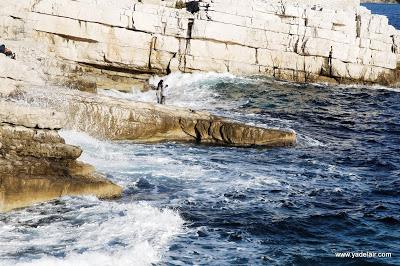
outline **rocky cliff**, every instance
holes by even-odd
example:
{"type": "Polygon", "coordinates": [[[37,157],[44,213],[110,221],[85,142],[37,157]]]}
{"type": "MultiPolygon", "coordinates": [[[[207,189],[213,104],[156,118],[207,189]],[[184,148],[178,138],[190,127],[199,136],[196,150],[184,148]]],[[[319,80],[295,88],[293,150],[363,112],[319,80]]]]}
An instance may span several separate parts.
{"type": "Polygon", "coordinates": [[[191,22],[194,15],[185,9],[180,9],[168,2],[161,5],[139,4],[133,1],[31,1],[19,0],[6,4],[0,3],[0,32],[7,45],[17,53],[17,60],[13,60],[0,53],[0,212],[65,195],[93,195],[107,198],[120,196],[122,189],[105,179],[90,166],[76,161],[82,152],[80,148],[66,144],[57,131],[62,127],[84,131],[96,136],[110,139],[148,142],[172,140],[222,145],[243,146],[257,145],[270,147],[295,145],[297,135],[291,131],[264,128],[238,123],[206,113],[186,109],[122,100],[66,88],[60,85],[93,91],[99,86],[115,86],[121,89],[130,89],[134,84],[143,85],[150,74],[168,72],[179,68],[184,55],[174,51],[170,45],[184,46],[189,49],[190,36],[180,36],[194,29],[183,31],[179,24],[167,34],[167,25],[157,33],[149,33],[132,25],[138,23],[153,23],[152,18],[135,21],[121,13],[139,10],[139,6],[169,11],[168,15],[180,21],[182,15],[191,22]],[[72,13],[62,13],[67,10],[72,13]]]}
{"type": "Polygon", "coordinates": [[[130,90],[132,86],[143,87],[150,74],[166,74],[173,71],[191,72],[202,71],[230,72],[237,74],[258,74],[271,75],[280,79],[304,82],[311,81],[379,83],[394,86],[399,81],[400,33],[389,25],[386,17],[372,14],[356,0],[347,1],[343,0],[326,1],[304,0],[295,1],[275,0],[268,1],[256,0],[243,1],[225,0],[179,1],[141,0],[63,0],[21,0],[0,4],[0,31],[11,47],[18,51],[21,60],[29,61],[48,80],[92,91],[97,87],[130,90]]]}

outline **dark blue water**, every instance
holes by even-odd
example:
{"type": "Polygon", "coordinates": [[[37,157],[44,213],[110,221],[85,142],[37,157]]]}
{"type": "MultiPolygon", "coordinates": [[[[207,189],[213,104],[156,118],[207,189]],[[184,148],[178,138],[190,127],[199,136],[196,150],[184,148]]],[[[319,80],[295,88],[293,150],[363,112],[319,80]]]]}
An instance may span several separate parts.
{"type": "Polygon", "coordinates": [[[252,121],[290,126],[300,135],[299,145],[292,149],[232,149],[193,147],[191,152],[181,150],[191,158],[198,158],[191,163],[213,170],[207,178],[226,176],[234,180],[248,180],[250,185],[219,184],[214,194],[203,196],[201,192],[206,187],[198,187],[194,194],[192,189],[196,182],[170,187],[169,197],[181,199],[170,206],[178,209],[193,232],[189,235],[177,239],[171,247],[167,261],[172,264],[211,264],[322,265],[331,264],[340,265],[359,265],[363,263],[375,263],[379,265],[395,265],[400,263],[400,203],[400,92],[359,88],[346,88],[311,86],[296,86],[260,80],[245,84],[223,82],[217,83],[214,89],[225,99],[232,101],[245,98],[247,103],[234,110],[240,113],[252,114],[252,121]],[[393,259],[335,259],[335,252],[362,251],[393,252],[393,259]]]}
{"type": "MultiPolygon", "coordinates": [[[[84,198],[65,198],[18,211],[0,215],[0,260],[11,266],[16,262],[29,261],[28,265],[281,265],[400,265],[400,91],[383,88],[304,85],[280,82],[258,77],[244,78],[221,74],[196,79],[190,86],[191,90],[207,96],[197,106],[250,123],[267,126],[294,129],[298,135],[298,144],[292,148],[263,149],[203,146],[191,144],[167,143],[151,145],[101,141],[73,132],[62,133],[68,143],[75,143],[85,150],[81,159],[93,165],[111,179],[124,187],[124,196],[116,201],[102,201],[84,198]],[[364,252],[391,253],[392,258],[337,258],[337,252],[364,252]]],[[[191,97],[182,96],[175,101],[192,106],[191,97]]],[[[188,88],[186,83],[174,89],[188,88]]]]}
{"type": "Polygon", "coordinates": [[[389,24],[394,26],[396,29],[400,29],[400,4],[386,4],[368,3],[364,3],[366,4],[361,4],[371,10],[373,14],[378,14],[387,16],[389,20],[389,24]]]}

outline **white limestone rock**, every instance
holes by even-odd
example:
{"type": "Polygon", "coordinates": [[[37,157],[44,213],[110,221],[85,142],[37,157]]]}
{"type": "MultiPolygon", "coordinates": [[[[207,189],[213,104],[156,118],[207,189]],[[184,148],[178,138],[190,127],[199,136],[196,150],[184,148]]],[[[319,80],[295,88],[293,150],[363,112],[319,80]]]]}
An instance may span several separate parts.
{"type": "MultiPolygon", "coordinates": [[[[199,11],[191,13],[184,8],[176,8],[176,0],[140,0],[44,0],[40,1],[20,0],[12,3],[0,3],[0,31],[6,39],[22,38],[21,47],[27,41],[46,52],[36,57],[42,60],[36,64],[48,76],[44,79],[60,80],[78,76],[74,72],[84,65],[86,70],[94,68],[86,80],[100,80],[96,73],[107,73],[109,80],[116,80],[114,86],[118,87],[122,80],[128,80],[129,74],[142,80],[154,73],[163,74],[178,70],[187,72],[204,71],[230,72],[242,74],[276,73],[278,69],[284,78],[297,77],[312,73],[324,80],[331,77],[332,71],[326,71],[328,61],[335,59],[335,78],[375,82],[380,82],[379,76],[394,72],[399,63],[400,51],[399,31],[390,26],[386,17],[372,14],[364,7],[360,7],[358,0],[308,0],[290,1],[272,0],[268,1],[206,0],[199,2],[199,11]],[[10,19],[11,15],[21,19],[10,19]]],[[[86,79],[82,73],[78,78],[86,79]]]]}

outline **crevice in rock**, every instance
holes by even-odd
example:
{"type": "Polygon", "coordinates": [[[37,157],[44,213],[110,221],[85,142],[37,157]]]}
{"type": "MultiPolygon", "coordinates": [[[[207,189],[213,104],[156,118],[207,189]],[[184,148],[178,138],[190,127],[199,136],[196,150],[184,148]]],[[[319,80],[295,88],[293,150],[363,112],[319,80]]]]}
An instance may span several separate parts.
{"type": "Polygon", "coordinates": [[[199,129],[198,128],[198,124],[197,122],[194,128],[196,136],[196,140],[195,138],[197,144],[200,144],[202,139],[201,133],[199,129]]]}
{"type": "Polygon", "coordinates": [[[58,36],[67,40],[68,42],[68,40],[80,42],[93,43],[98,43],[98,41],[96,40],[91,39],[87,38],[78,37],[74,36],[61,34],[49,32],[36,30],[37,32],[41,32],[58,36]]]}
{"type": "Polygon", "coordinates": [[[392,53],[397,53],[397,50],[398,48],[395,42],[395,38],[394,35],[389,36],[392,38],[392,45],[391,49],[392,53]]]}
{"type": "Polygon", "coordinates": [[[194,24],[194,20],[193,18],[189,18],[188,24],[187,39],[189,39],[189,41],[192,37],[193,26],[194,24]]]}
{"type": "Polygon", "coordinates": [[[333,68],[332,63],[333,47],[331,46],[328,59],[329,75],[329,77],[332,77],[332,66],[333,68]]]}
{"type": "Polygon", "coordinates": [[[190,41],[192,37],[193,26],[194,24],[194,20],[193,18],[189,18],[188,25],[188,29],[187,33],[185,49],[184,54],[184,71],[186,71],[186,58],[188,51],[190,47],[190,41]]]}
{"type": "Polygon", "coordinates": [[[259,64],[258,55],[258,48],[256,48],[255,51],[255,63],[258,64],[259,64]]]}
{"type": "MultiPolygon", "coordinates": [[[[124,29],[132,31],[150,34],[154,34],[151,32],[146,31],[142,30],[139,30],[134,27],[132,28],[128,27],[130,26],[128,25],[125,27],[113,25],[90,20],[85,20],[84,22],[87,23],[91,23],[100,25],[113,28],[117,28],[124,29]]],[[[72,17],[64,16],[53,15],[51,14],[33,11],[32,13],[34,13],[42,15],[55,17],[64,18],[72,20],[77,21],[80,23],[83,21],[80,20],[72,17]]],[[[46,32],[51,34],[55,34],[57,33],[46,32]]],[[[132,23],[134,23],[134,22],[132,18],[132,23]]]]}
{"type": "Polygon", "coordinates": [[[122,67],[108,65],[104,65],[92,63],[84,62],[76,62],[81,65],[90,67],[101,70],[113,71],[114,72],[129,74],[135,75],[136,74],[153,74],[158,72],[146,70],[131,69],[122,67]]]}
{"type": "Polygon", "coordinates": [[[22,20],[22,18],[11,15],[10,16],[11,18],[15,20],[22,20]]]}
{"type": "Polygon", "coordinates": [[[176,58],[177,54],[178,53],[174,53],[174,54],[171,59],[170,59],[166,69],[167,75],[168,75],[172,72],[170,66],[173,59],[176,58]]]}
{"type": "Polygon", "coordinates": [[[157,37],[155,36],[153,36],[150,43],[149,52],[148,67],[148,69],[152,69],[151,61],[153,50],[155,50],[156,40],[157,42],[157,37]]]}

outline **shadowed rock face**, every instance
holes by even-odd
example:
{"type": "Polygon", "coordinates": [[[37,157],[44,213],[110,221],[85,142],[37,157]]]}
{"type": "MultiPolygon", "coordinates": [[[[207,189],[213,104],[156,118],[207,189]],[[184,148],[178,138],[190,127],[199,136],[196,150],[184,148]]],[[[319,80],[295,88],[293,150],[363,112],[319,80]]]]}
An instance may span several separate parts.
{"type": "MultiPolygon", "coordinates": [[[[94,173],[92,168],[80,163],[73,165],[66,165],[64,169],[59,168],[58,162],[48,162],[52,173],[51,165],[57,165],[58,170],[50,175],[14,174],[3,174],[0,178],[0,211],[8,211],[17,208],[25,207],[33,204],[57,198],[62,196],[93,195],[102,198],[111,198],[118,197],[121,193],[120,187],[106,180],[100,175],[94,173]],[[84,175],[81,173],[73,173],[67,171],[72,167],[87,171],[84,175]]],[[[43,161],[36,161],[35,163],[43,165],[43,161]]],[[[33,163],[29,159],[24,162],[33,163]]],[[[18,168],[13,168],[18,171],[18,168]]]]}
{"type": "Polygon", "coordinates": [[[110,198],[119,196],[122,191],[121,187],[117,186],[95,172],[93,167],[76,161],[83,151],[78,147],[66,144],[55,129],[61,127],[63,116],[59,113],[49,110],[23,106],[19,106],[14,103],[0,102],[0,211],[6,211],[16,208],[27,206],[33,203],[45,201],[66,195],[94,195],[101,198],[110,198]]]}

